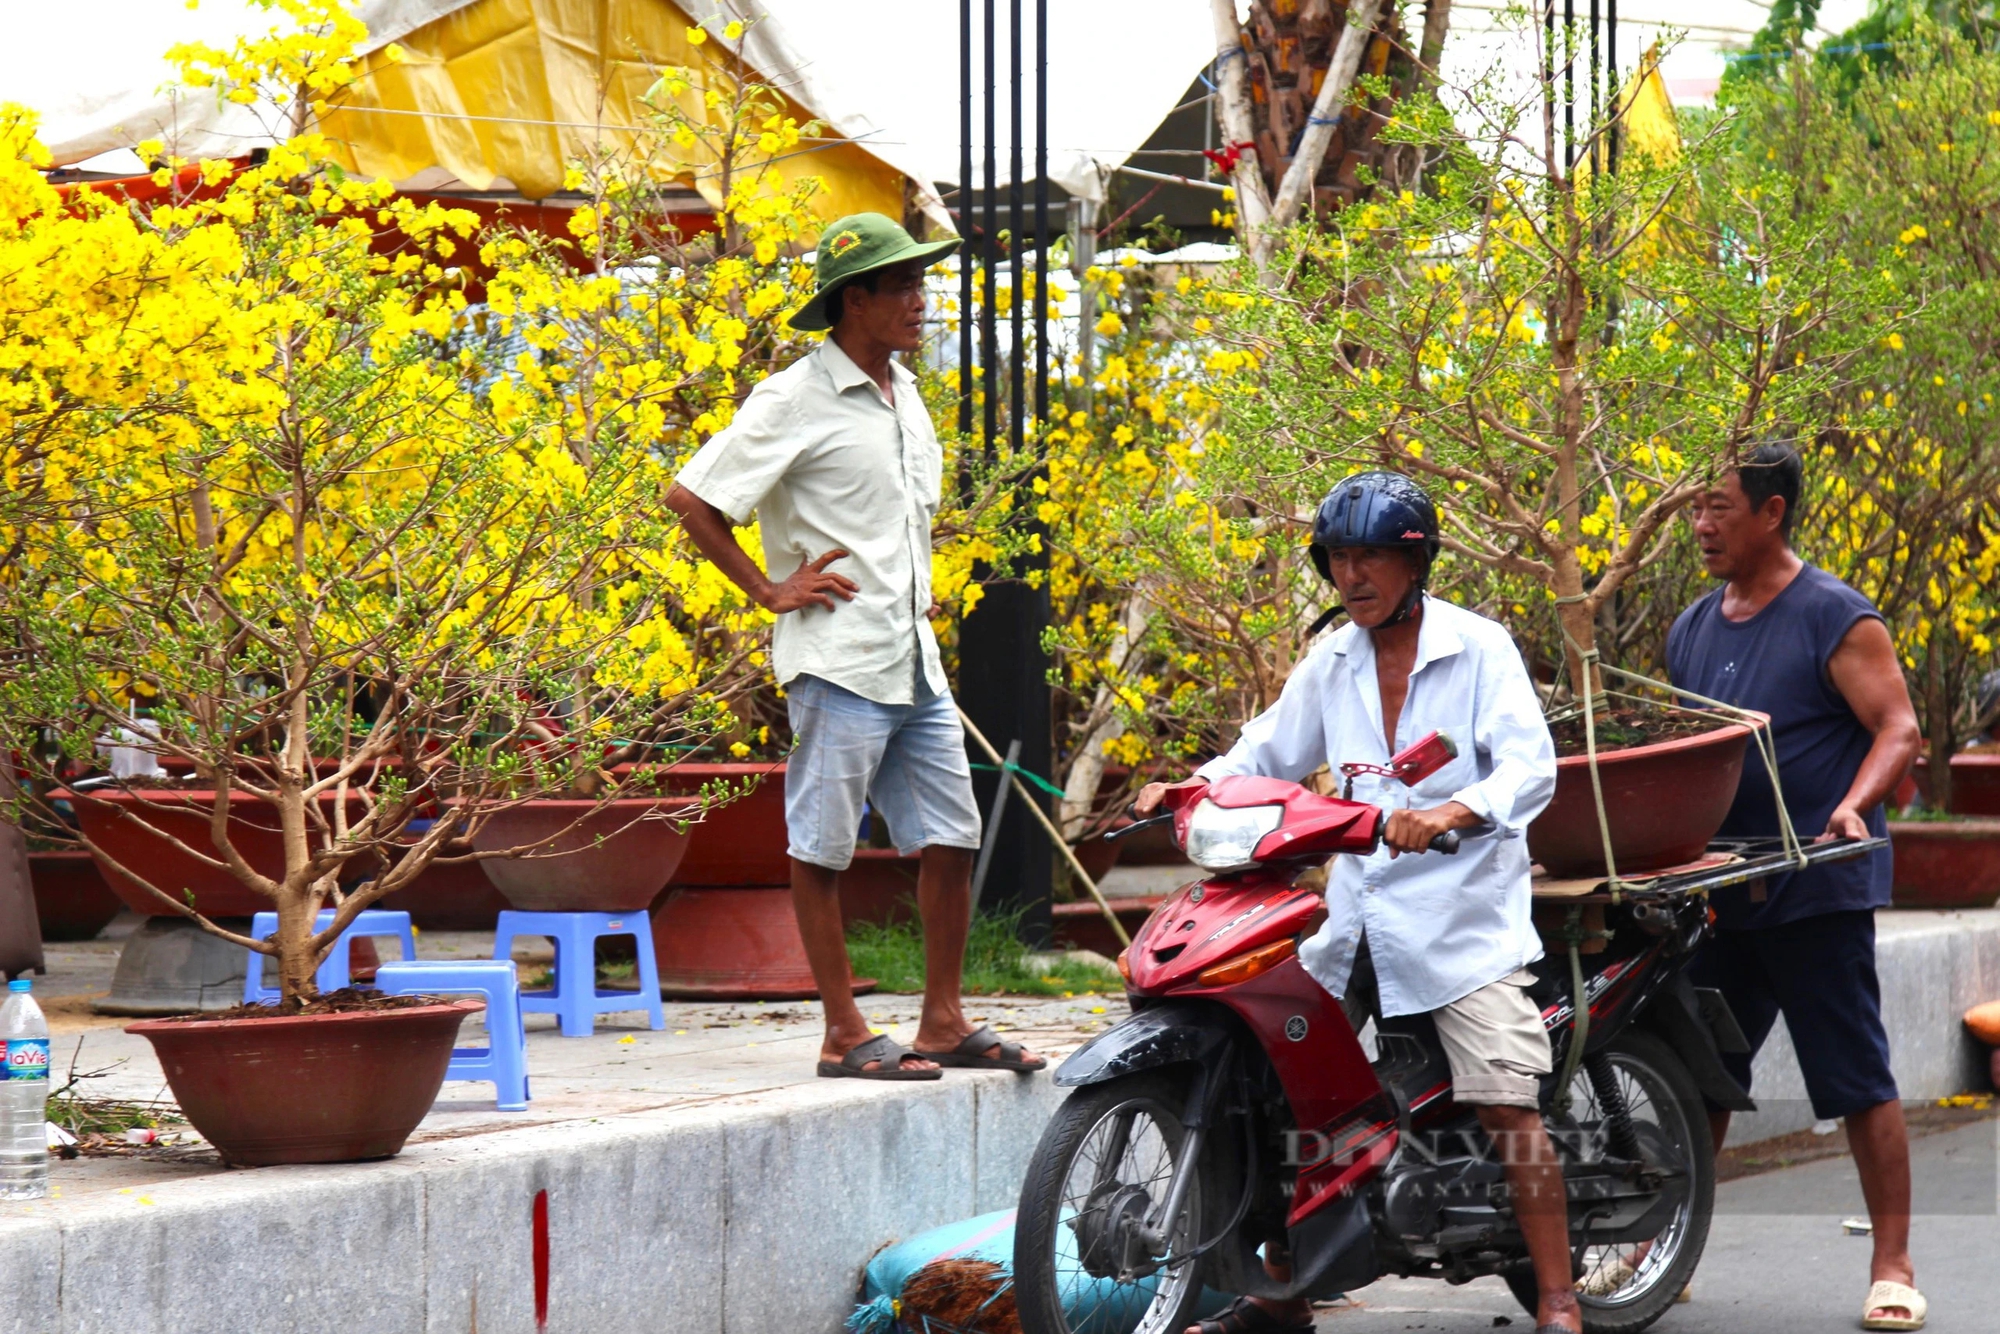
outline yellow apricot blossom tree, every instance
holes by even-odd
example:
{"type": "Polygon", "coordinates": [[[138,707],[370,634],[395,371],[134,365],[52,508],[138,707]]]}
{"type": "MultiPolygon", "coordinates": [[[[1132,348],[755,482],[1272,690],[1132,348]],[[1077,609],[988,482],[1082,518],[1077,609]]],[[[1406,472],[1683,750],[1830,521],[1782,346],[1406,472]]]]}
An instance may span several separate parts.
{"type": "MultiPolygon", "coordinates": [[[[151,865],[80,836],[102,863],[211,932],[275,957],[285,1007],[314,998],[313,969],[355,914],[444,857],[535,856],[550,844],[447,853],[507,807],[546,793],[656,793],[657,762],[705,742],[722,720],[718,702],[742,688],[740,658],[702,659],[687,649],[689,580],[661,576],[679,536],[644,501],[659,491],[662,463],[650,440],[601,431],[581,436],[566,411],[532,412],[541,364],[494,356],[494,343],[468,336],[472,312],[455,275],[479,220],[326,169],[328,146],[312,133],[291,136],[255,165],[164,163],[155,182],[168,196],[143,211],[86,199],[66,208],[32,180],[37,151],[22,129],[0,169],[0,266],[31,276],[51,310],[10,309],[0,330],[8,561],[0,570],[0,609],[9,659],[0,677],[0,741],[28,759],[27,792],[44,817],[109,734],[193,777],[152,780],[208,816],[206,841],[136,818],[165,846],[272,899],[280,923],[272,941],[252,940],[213,921],[151,865]],[[253,864],[232,815],[246,799],[271,813],[284,838],[283,866],[253,864]],[[101,287],[65,288],[87,260],[76,241],[96,241],[101,287]]],[[[228,95],[267,99],[339,86],[352,21],[287,1],[300,30],[184,57],[228,95]]],[[[145,781],[113,775],[81,800],[152,797],[145,781]]]]}

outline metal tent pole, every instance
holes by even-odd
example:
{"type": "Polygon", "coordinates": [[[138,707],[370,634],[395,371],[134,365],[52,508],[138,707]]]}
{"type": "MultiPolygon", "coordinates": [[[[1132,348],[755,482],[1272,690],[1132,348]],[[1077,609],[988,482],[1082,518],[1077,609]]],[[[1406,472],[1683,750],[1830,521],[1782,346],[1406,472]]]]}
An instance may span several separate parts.
{"type": "MultiPolygon", "coordinates": [[[[958,644],[960,705],[980,735],[995,738],[1005,747],[1018,740],[1020,770],[1046,779],[1051,772],[1052,732],[1048,658],[1040,640],[1049,615],[1046,581],[1013,577],[988,583],[976,609],[960,623],[958,644]]],[[[982,903],[1018,914],[1023,941],[1038,948],[1050,940],[1053,849],[1044,839],[1012,837],[992,841],[982,893],[982,903]]],[[[1000,360],[994,304],[998,236],[994,90],[994,17],[997,0],[985,0],[987,30],[986,201],[987,302],[982,318],[987,458],[997,453],[1000,360]]],[[[1019,279],[1024,230],[1021,0],[1010,0],[1012,69],[1010,219],[1013,225],[1009,248],[1017,298],[1026,287],[1019,279]]],[[[1013,359],[1010,370],[1008,434],[1017,451],[1025,445],[1025,381],[1022,374],[1025,312],[1017,303],[1012,311],[1013,359]]],[[[998,794],[985,783],[1003,781],[1004,775],[975,770],[975,789],[988,808],[998,794]]],[[[1038,822],[1046,817],[1046,798],[1019,786],[1015,794],[1033,807],[1038,822]]],[[[1032,505],[1016,504],[1016,512],[1032,513],[1032,505]]],[[[975,576],[986,580],[992,572],[980,568],[975,576]]],[[[1019,574],[1035,566],[1024,560],[1019,574]]]]}
{"type": "Polygon", "coordinates": [[[1025,440],[1025,366],[1026,311],[1023,296],[1026,288],[1021,267],[1024,254],[1023,117],[1023,83],[1022,0],[1010,0],[1010,161],[1008,253],[1010,285],[1011,352],[1008,361],[1009,401],[1008,433],[1016,468],[1020,466],[1025,440]]]}
{"type": "MultiPolygon", "coordinates": [[[[972,247],[976,231],[972,209],[973,185],[972,109],[972,0],[960,0],[960,126],[961,146],[957,204],[958,228],[962,243],[958,254],[959,278],[959,335],[958,342],[959,394],[957,424],[963,452],[973,427],[974,363],[973,283],[974,261],[972,247]]],[[[961,488],[970,484],[961,457],[961,488]]]]}
{"type": "Polygon", "coordinates": [[[995,138],[996,47],[995,36],[997,0],[984,0],[984,103],[983,114],[984,142],[984,231],[981,248],[984,269],[985,299],[981,314],[981,366],[985,376],[982,439],[985,455],[990,459],[994,451],[998,428],[997,366],[996,285],[998,230],[997,205],[997,168],[995,138]]]}
{"type": "Polygon", "coordinates": [[[1034,238],[1036,251],[1034,336],[1035,340],[1035,388],[1034,411],[1038,434],[1038,454],[1048,415],[1048,260],[1049,238],[1048,216],[1047,71],[1047,0],[1036,0],[1035,161],[1035,205],[1034,238]]]}

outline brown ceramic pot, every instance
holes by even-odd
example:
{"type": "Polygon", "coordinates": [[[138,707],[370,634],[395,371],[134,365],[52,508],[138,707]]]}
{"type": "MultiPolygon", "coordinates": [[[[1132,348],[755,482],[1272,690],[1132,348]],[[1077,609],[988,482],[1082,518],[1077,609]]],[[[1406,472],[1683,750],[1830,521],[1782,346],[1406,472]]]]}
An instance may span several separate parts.
{"type": "Polygon", "coordinates": [[[415,926],[423,930],[477,931],[494,929],[498,914],[510,905],[478,862],[434,863],[424,869],[408,886],[387,896],[377,905],[385,909],[408,911],[415,926]]]}
{"type": "Polygon", "coordinates": [[[527,911],[631,912],[646,908],[671,878],[689,846],[691,826],[683,828],[675,817],[690,805],[682,798],[621,798],[602,804],[589,799],[535,799],[491,813],[471,838],[479,851],[496,851],[550,841],[534,855],[517,859],[493,858],[480,863],[484,873],[515,908],[527,911]]]}
{"type": "MultiPolygon", "coordinates": [[[[208,917],[244,917],[273,908],[272,900],[242,883],[225,868],[212,866],[175,846],[173,840],[205,853],[213,848],[209,830],[214,791],[201,789],[146,788],[51,794],[70,801],[86,837],[117,863],[133,869],[163,891],[176,896],[192,894],[195,908],[208,917]]],[[[247,792],[229,792],[228,838],[233,848],[260,874],[279,880],[285,873],[283,836],[277,807],[247,792]]],[[[179,916],[174,910],[100,860],[105,881],[122,901],[140,915],[179,916]]],[[[360,797],[350,798],[350,819],[358,820],[366,813],[360,797]]],[[[321,798],[326,813],[331,815],[334,798],[330,793],[321,798]]]]}
{"type": "Polygon", "coordinates": [[[837,882],[844,923],[866,922],[883,925],[899,920],[916,920],[916,897],[920,860],[918,856],[903,857],[893,849],[857,848],[849,867],[838,874],[837,882]]]}
{"type": "MultiPolygon", "coordinates": [[[[1624,875],[1684,864],[1700,857],[1718,829],[1734,799],[1752,732],[1746,724],[1729,724],[1704,734],[1598,754],[1597,760],[1617,870],[1624,875]]],[[[1602,837],[1587,756],[1560,758],[1555,795],[1546,809],[1531,825],[1527,834],[1530,856],[1556,878],[1584,878],[1606,874],[1602,837]]]]}
{"type": "MultiPolygon", "coordinates": [[[[663,995],[681,999],[807,999],[818,995],[793,910],[790,890],[771,887],[673,887],[662,894],[652,913],[656,960],[663,995]]],[[[874,979],[854,979],[857,994],[874,989],[874,979]]]]}
{"type": "MultiPolygon", "coordinates": [[[[1052,904],[1052,936],[1055,947],[1061,949],[1089,949],[1110,958],[1116,956],[1124,947],[1094,901],[1052,904]]],[[[1110,900],[1113,909],[1129,936],[1135,936],[1148,917],[1170,896],[1123,897],[1110,900]]]]}
{"type": "Polygon", "coordinates": [[[123,907],[90,854],[82,851],[42,850],[28,852],[30,872],[42,938],[49,941],[80,941],[94,939],[123,907]]]}
{"type": "Polygon", "coordinates": [[[177,1103],[197,1131],[231,1164],[247,1166],[364,1160],[395,1155],[431,1107],[445,1077],[461,1019],[485,1007],[478,999],[458,999],[420,1006],[330,1014],[185,1021],[148,1019],[125,1028],[151,1041],[177,1103]]]}
{"type": "MultiPolygon", "coordinates": [[[[1961,754],[1951,758],[1952,794],[1952,814],[2000,817],[2000,754],[1961,754]]],[[[1917,788],[1928,800],[1930,790],[1928,757],[1921,757],[1916,761],[1913,773],[1917,788]]]]}
{"type": "Polygon", "coordinates": [[[784,797],[785,763],[689,763],[677,764],[662,777],[670,792],[693,796],[707,783],[726,782],[737,788],[754,779],[755,788],[727,804],[709,809],[691,830],[691,843],[673,876],[675,886],[787,886],[790,876],[784,797]]]}
{"type": "Polygon", "coordinates": [[[1891,821],[1889,827],[1893,858],[1893,905],[1900,908],[1959,909],[1992,907],[2000,898],[2000,819],[1987,818],[1958,821],[1891,821]]]}

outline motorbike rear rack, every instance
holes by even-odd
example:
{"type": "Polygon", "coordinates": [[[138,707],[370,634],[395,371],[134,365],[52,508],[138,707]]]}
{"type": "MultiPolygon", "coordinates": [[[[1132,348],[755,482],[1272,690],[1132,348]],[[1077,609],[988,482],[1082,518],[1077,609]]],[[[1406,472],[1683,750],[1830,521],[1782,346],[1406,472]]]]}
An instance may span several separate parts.
{"type": "MultiPolygon", "coordinates": [[[[1706,854],[1698,861],[1681,866],[1619,879],[1617,897],[1633,901],[1656,901],[1684,898],[1799,868],[1799,860],[1772,840],[1719,840],[1711,843],[1706,854]]],[[[1612,903],[1611,881],[1602,876],[1560,880],[1537,874],[1531,885],[1535,899],[1582,903],[1612,903]]],[[[1807,843],[1801,850],[1807,867],[1858,858],[1888,845],[1885,838],[1807,843]]]]}

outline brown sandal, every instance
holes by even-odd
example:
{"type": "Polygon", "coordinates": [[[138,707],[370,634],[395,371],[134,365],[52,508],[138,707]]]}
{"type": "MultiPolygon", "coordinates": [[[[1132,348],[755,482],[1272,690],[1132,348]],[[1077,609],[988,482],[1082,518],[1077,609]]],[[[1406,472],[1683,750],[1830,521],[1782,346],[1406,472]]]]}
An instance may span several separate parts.
{"type": "Polygon", "coordinates": [[[982,1026],[967,1036],[950,1052],[914,1051],[915,1056],[947,1067],[992,1070],[1005,1070],[1020,1073],[1031,1073],[1045,1068],[1047,1063],[1044,1058],[1023,1059],[1023,1046],[1018,1043],[1004,1041],[989,1027],[982,1026]],[[987,1050],[997,1046],[1001,1052],[996,1058],[983,1055],[987,1050]]]}
{"type": "Polygon", "coordinates": [[[872,1037],[853,1048],[838,1062],[820,1061],[817,1067],[818,1076],[826,1078],[851,1078],[886,1081],[925,1081],[941,1079],[942,1071],[938,1069],[903,1069],[902,1062],[909,1058],[929,1059],[902,1047],[886,1034],[872,1037]],[[879,1063],[875,1069],[865,1068],[871,1060],[879,1063]]]}

